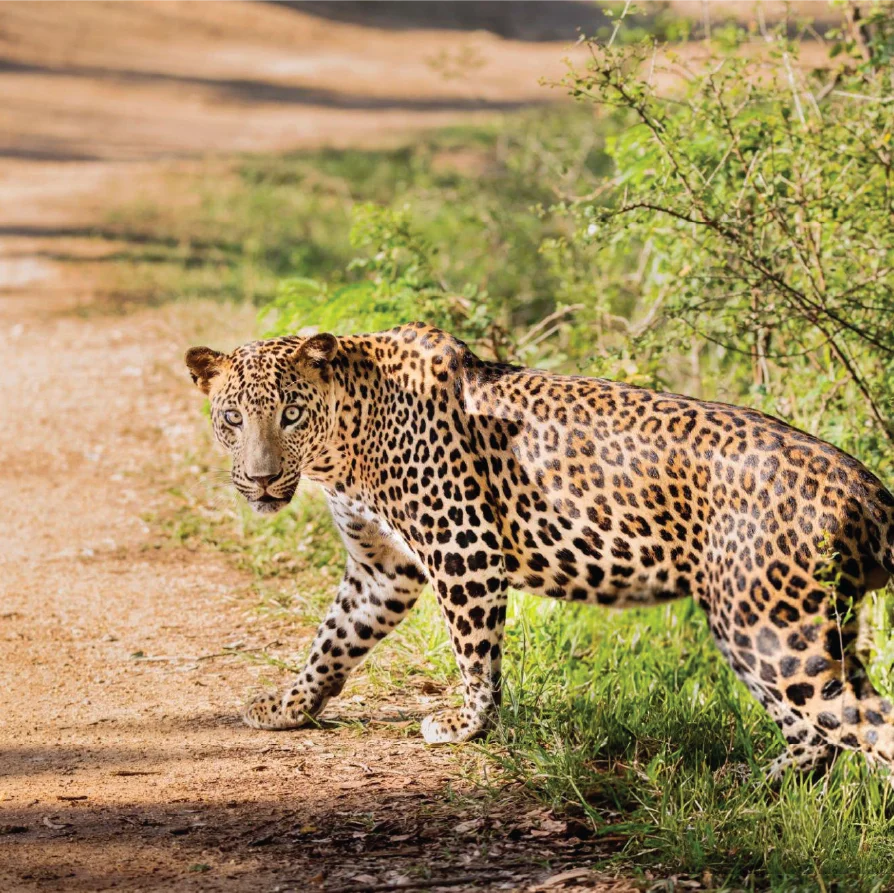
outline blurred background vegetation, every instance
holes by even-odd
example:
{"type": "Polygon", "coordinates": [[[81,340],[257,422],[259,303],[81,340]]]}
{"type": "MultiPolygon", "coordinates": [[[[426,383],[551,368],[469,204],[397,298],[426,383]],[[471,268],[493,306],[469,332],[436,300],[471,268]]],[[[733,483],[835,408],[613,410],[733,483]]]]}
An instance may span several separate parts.
{"type": "Polygon", "coordinates": [[[141,297],[150,299],[214,295],[267,307],[266,329],[277,332],[317,327],[341,333],[382,328],[420,316],[451,329],[485,356],[630,381],[759,406],[860,456],[883,476],[892,470],[892,282],[891,9],[878,4],[856,22],[842,6],[842,26],[818,32],[810,22],[788,22],[751,35],[741,25],[716,23],[701,59],[675,54],[673,41],[657,49],[645,26],[682,41],[700,24],[605,3],[620,18],[591,45],[593,60],[587,70],[571,71],[560,85],[577,103],[506,115],[490,124],[435,131],[391,150],[317,150],[282,156],[253,156],[190,185],[198,200],[172,217],[156,204],[129,206],[112,215],[110,233],[128,231],[145,246],[130,258],[141,297]],[[800,59],[801,44],[823,38],[831,52],[821,67],[811,68],[800,59]]]}
{"type": "MultiPolygon", "coordinates": [[[[887,4],[834,5],[821,24],[792,15],[775,25],[687,19],[662,8],[602,3],[605,19],[589,40],[590,60],[555,85],[574,101],[427,133],[390,149],[313,150],[282,156],[250,156],[192,182],[194,201],[174,214],[148,203],[121,207],[108,222],[108,231],[135,244],[122,269],[131,295],[148,301],[209,295],[258,305],[260,334],[371,331],[419,318],[449,329],[485,357],[634,383],[758,407],[849,451],[894,485],[894,144],[894,9],[887,4]],[[677,49],[698,40],[698,55],[677,49]]],[[[892,793],[856,761],[843,759],[825,787],[792,776],[771,792],[760,770],[780,747],[779,734],[717,656],[699,613],[690,605],[623,615],[566,609],[517,597],[510,629],[508,702],[501,731],[487,747],[496,764],[531,794],[587,818],[600,833],[623,835],[625,864],[683,870],[737,888],[890,890],[892,793]]],[[[231,547],[264,581],[284,572],[274,557],[299,551],[301,594],[276,604],[315,621],[332,583],[313,571],[336,560],[322,503],[309,496],[295,517],[264,522],[239,513],[176,522],[175,534],[231,547]]],[[[397,684],[384,668],[412,642],[428,656],[411,671],[450,680],[453,665],[430,601],[371,661],[366,672],[397,684]]],[[[887,692],[894,692],[886,601],[878,598],[872,673],[887,692]]],[[[470,57],[455,75],[474,78],[475,59],[470,57]]]]}

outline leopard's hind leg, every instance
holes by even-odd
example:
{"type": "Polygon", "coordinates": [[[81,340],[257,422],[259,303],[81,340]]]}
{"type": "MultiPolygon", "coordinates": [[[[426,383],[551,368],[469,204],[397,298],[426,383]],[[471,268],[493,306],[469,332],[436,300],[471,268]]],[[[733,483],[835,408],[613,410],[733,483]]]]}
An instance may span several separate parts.
{"type": "Polygon", "coordinates": [[[772,761],[767,770],[767,777],[774,781],[780,780],[788,768],[792,768],[802,773],[826,774],[840,752],[841,748],[831,743],[822,736],[810,719],[796,716],[783,702],[768,701],[764,705],[779,727],[786,741],[786,749],[772,761]]]}
{"type": "Polygon", "coordinates": [[[722,649],[730,661],[732,667],[754,697],[758,700],[781,730],[786,742],[786,749],[768,766],[767,775],[773,781],[780,779],[789,766],[799,771],[824,773],[832,764],[840,751],[839,747],[831,743],[816,728],[814,723],[808,718],[795,712],[779,694],[778,687],[768,684],[767,679],[770,675],[766,667],[756,675],[749,662],[730,654],[730,650],[721,644],[722,649]]]}
{"type": "Polygon", "coordinates": [[[861,601],[834,594],[820,584],[801,593],[797,603],[777,601],[763,617],[752,611],[746,619],[752,622],[747,632],[736,630],[724,647],[734,668],[780,726],[787,741],[787,753],[775,761],[770,774],[779,774],[790,764],[809,771],[829,766],[840,748],[862,751],[870,762],[894,763],[894,707],[874,689],[856,652],[858,621],[853,606],[861,601]]]}

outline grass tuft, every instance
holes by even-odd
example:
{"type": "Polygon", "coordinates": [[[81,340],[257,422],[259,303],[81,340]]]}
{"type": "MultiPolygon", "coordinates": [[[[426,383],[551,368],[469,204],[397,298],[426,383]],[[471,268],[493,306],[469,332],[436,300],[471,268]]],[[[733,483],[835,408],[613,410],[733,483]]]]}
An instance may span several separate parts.
{"type": "Polygon", "coordinates": [[[710,879],[718,887],[785,890],[833,889],[869,891],[890,889],[894,851],[894,793],[881,773],[873,773],[858,755],[844,754],[827,779],[813,780],[791,772],[775,787],[765,777],[766,766],[784,745],[777,728],[734,675],[713,644],[702,612],[689,600],[672,606],[614,613],[602,609],[560,605],[522,596],[516,598],[508,633],[506,693],[501,726],[486,744],[485,752],[504,777],[516,782],[525,796],[587,820],[595,834],[624,840],[614,861],[631,868],[710,879]]]}

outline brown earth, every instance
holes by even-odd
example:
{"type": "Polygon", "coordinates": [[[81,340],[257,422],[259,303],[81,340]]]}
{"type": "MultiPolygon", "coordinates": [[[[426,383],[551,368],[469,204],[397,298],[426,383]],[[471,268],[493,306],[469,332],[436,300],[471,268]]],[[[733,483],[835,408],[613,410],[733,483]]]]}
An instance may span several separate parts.
{"type": "Polygon", "coordinates": [[[0,891],[365,889],[422,878],[445,878],[453,889],[560,889],[635,889],[587,869],[598,852],[573,826],[510,800],[490,807],[462,772],[476,772],[473,754],[430,749],[404,729],[424,703],[339,703],[329,716],[369,718],[363,731],[335,724],[294,734],[259,734],[236,721],[237,706],[269,670],[240,660],[226,646],[259,647],[292,628],[257,614],[252,581],[218,553],[174,547],[148,519],[170,510],[187,452],[205,445],[199,398],[185,377],[181,357],[189,343],[234,344],[253,336],[253,309],[192,304],[110,314],[96,256],[117,246],[87,238],[110,204],[146,191],[180,157],[333,143],[359,143],[543,99],[536,77],[559,69],[560,45],[514,43],[485,34],[385,31],[326,21],[279,6],[235,3],[2,3],[0,9],[0,620],[0,891]],[[435,70],[472,51],[486,60],[474,82],[452,80],[435,70]]]}

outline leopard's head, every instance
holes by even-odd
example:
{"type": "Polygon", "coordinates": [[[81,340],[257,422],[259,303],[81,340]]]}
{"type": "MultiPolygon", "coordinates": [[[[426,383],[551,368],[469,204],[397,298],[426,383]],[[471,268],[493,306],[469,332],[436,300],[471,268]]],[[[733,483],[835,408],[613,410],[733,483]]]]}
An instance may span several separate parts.
{"type": "Polygon", "coordinates": [[[328,333],[305,338],[281,338],[249,343],[228,354],[220,353],[205,347],[194,347],[187,352],[186,362],[194,383],[210,398],[212,423],[216,440],[228,450],[232,459],[231,479],[236,488],[258,513],[274,513],[288,504],[294,495],[303,471],[323,453],[333,431],[334,421],[330,398],[333,385],[331,364],[338,351],[338,340],[328,333]]]}

